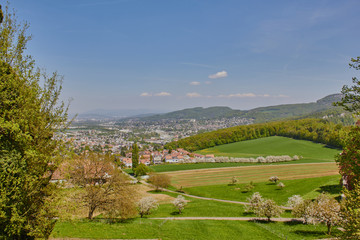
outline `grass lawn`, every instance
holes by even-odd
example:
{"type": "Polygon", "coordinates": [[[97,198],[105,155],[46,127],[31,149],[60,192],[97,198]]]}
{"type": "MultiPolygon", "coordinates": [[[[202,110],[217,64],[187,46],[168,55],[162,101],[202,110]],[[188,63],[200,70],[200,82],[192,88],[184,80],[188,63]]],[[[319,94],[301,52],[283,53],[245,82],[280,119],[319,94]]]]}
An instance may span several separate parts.
{"type": "Polygon", "coordinates": [[[51,237],[64,238],[68,237],[77,238],[104,239],[118,238],[127,239],[188,239],[206,240],[211,239],[245,239],[243,240],[257,239],[316,239],[329,237],[325,233],[327,228],[323,225],[318,226],[287,223],[275,223],[228,221],[200,220],[186,220],[180,221],[143,219],[137,218],[121,223],[107,223],[104,221],[86,221],[58,222],[56,225],[51,237]]]}
{"type": "Polygon", "coordinates": [[[247,198],[255,192],[259,192],[264,198],[269,198],[274,200],[281,205],[285,205],[289,197],[293,195],[300,195],[306,198],[312,199],[322,192],[327,192],[335,196],[338,196],[341,190],[339,183],[340,175],[332,175],[323,177],[291,180],[280,180],[285,184],[285,188],[279,189],[275,184],[268,182],[263,182],[255,183],[254,189],[248,192],[243,192],[245,184],[227,185],[229,184],[217,185],[201,186],[182,189],[187,193],[194,195],[213,198],[230,200],[241,201],[247,201],[247,198]]]}
{"type": "Polygon", "coordinates": [[[334,156],[342,150],[329,148],[322,144],[304,140],[297,140],[289,138],[277,136],[272,137],[269,137],[227,144],[197,151],[197,153],[204,154],[214,154],[217,156],[242,157],[248,158],[253,157],[275,155],[273,156],[286,155],[292,156],[296,155],[304,157],[300,162],[325,162],[334,161],[334,156]]]}

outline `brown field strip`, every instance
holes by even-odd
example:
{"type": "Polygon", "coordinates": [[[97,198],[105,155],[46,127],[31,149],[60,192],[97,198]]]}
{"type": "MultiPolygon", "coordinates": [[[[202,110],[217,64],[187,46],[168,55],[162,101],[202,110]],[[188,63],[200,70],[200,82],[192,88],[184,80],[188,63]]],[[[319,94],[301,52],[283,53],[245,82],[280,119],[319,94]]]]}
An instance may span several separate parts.
{"type": "Polygon", "coordinates": [[[222,168],[203,169],[166,172],[167,175],[171,176],[173,186],[178,187],[190,187],[208,185],[227,184],[233,176],[237,177],[239,183],[249,183],[250,181],[257,182],[267,181],[269,177],[275,175],[284,180],[318,177],[338,174],[338,166],[334,163],[314,163],[310,164],[299,164],[277,165],[249,166],[222,168]]]}

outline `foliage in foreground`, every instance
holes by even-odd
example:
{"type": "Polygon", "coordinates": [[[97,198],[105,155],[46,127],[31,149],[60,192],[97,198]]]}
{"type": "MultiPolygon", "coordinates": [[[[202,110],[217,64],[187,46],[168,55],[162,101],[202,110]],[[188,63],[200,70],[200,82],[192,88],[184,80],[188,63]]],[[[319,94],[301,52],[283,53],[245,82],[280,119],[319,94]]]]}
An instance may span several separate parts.
{"type": "Polygon", "coordinates": [[[344,221],[342,222],[342,226],[345,230],[342,235],[343,240],[344,239],[360,239],[360,187],[359,182],[357,182],[352,190],[344,189],[344,198],[341,205],[341,214],[344,221]]]}
{"type": "Polygon", "coordinates": [[[55,186],[49,183],[52,175],[65,155],[63,143],[53,139],[54,133],[60,129],[64,128],[67,117],[67,109],[63,103],[59,103],[59,97],[61,89],[61,78],[55,73],[49,77],[43,72],[36,68],[35,63],[30,56],[24,56],[27,42],[31,39],[26,34],[28,24],[20,24],[16,22],[15,14],[10,12],[6,6],[3,22],[0,26],[0,139],[0,236],[5,236],[10,239],[24,239],[45,238],[49,236],[55,224],[56,211],[55,186]],[[40,86],[39,82],[44,82],[44,87],[40,86]]]}

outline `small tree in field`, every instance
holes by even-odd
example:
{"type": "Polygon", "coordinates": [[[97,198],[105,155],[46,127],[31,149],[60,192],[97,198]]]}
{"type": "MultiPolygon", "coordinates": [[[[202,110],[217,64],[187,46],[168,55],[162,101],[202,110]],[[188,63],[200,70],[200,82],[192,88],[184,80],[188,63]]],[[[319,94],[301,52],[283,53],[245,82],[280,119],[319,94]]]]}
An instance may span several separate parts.
{"type": "Polygon", "coordinates": [[[305,220],[303,222],[307,224],[310,223],[314,223],[314,212],[315,212],[312,201],[308,199],[304,200],[294,204],[293,206],[292,213],[295,217],[302,218],[305,220]]]}
{"type": "Polygon", "coordinates": [[[126,176],[117,168],[111,159],[110,155],[91,152],[76,157],[71,164],[72,170],[70,174],[71,181],[82,190],[79,197],[88,209],[88,218],[92,220],[95,210],[99,209],[104,211],[106,216],[110,218],[115,218],[117,217],[126,218],[136,213],[135,205],[133,199],[136,193],[132,185],[128,183],[126,176]]]}
{"type": "Polygon", "coordinates": [[[252,182],[248,183],[250,184],[245,185],[242,192],[248,192],[252,190],[253,188],[254,190],[254,186],[252,182]]]}
{"type": "Polygon", "coordinates": [[[340,204],[333,198],[329,195],[325,194],[321,194],[316,198],[313,206],[314,210],[314,218],[315,218],[317,222],[322,222],[326,224],[328,229],[328,233],[330,236],[332,226],[340,222],[341,218],[340,217],[340,204]]]}
{"type": "Polygon", "coordinates": [[[260,217],[264,216],[267,217],[268,221],[270,221],[272,217],[280,216],[283,211],[273,200],[269,199],[268,199],[260,202],[260,203],[255,210],[255,214],[260,217]]]}
{"type": "Polygon", "coordinates": [[[151,211],[158,208],[158,204],[156,200],[151,197],[143,197],[137,204],[137,208],[139,213],[141,217],[141,218],[145,215],[149,215],[151,211]]]}
{"type": "Polygon", "coordinates": [[[250,198],[247,198],[247,199],[250,204],[250,206],[245,210],[250,211],[256,211],[256,208],[257,210],[259,206],[263,201],[263,199],[259,192],[255,192],[250,198]]]}
{"type": "Polygon", "coordinates": [[[156,191],[159,191],[160,188],[166,188],[170,185],[171,181],[170,177],[168,175],[162,174],[151,174],[149,178],[149,182],[156,186],[156,191]]]}
{"type": "Polygon", "coordinates": [[[230,185],[235,185],[238,181],[236,177],[234,176],[233,176],[230,182],[230,185]]]}
{"type": "Polygon", "coordinates": [[[276,176],[271,176],[269,179],[269,181],[276,184],[277,182],[278,180],[279,182],[279,178],[276,176]]]}
{"type": "Polygon", "coordinates": [[[185,199],[182,195],[178,195],[176,199],[173,202],[174,207],[178,210],[178,211],[180,215],[183,209],[184,209],[187,204],[186,200],[185,199]]]}
{"type": "Polygon", "coordinates": [[[280,182],[276,185],[281,189],[283,189],[285,186],[285,184],[281,182],[280,182]]]}
{"type": "Polygon", "coordinates": [[[287,204],[289,207],[293,208],[298,205],[300,204],[305,200],[299,195],[294,195],[290,197],[289,196],[287,204]]]}

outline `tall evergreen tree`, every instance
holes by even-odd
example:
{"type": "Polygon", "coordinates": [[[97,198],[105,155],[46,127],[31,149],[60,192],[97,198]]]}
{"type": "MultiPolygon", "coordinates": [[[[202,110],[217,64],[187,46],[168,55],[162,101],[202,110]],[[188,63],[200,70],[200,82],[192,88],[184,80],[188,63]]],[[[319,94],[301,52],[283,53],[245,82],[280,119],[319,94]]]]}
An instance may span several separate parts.
{"type": "Polygon", "coordinates": [[[138,147],[136,143],[134,143],[132,147],[132,169],[135,169],[139,164],[139,151],[138,147]]]}

